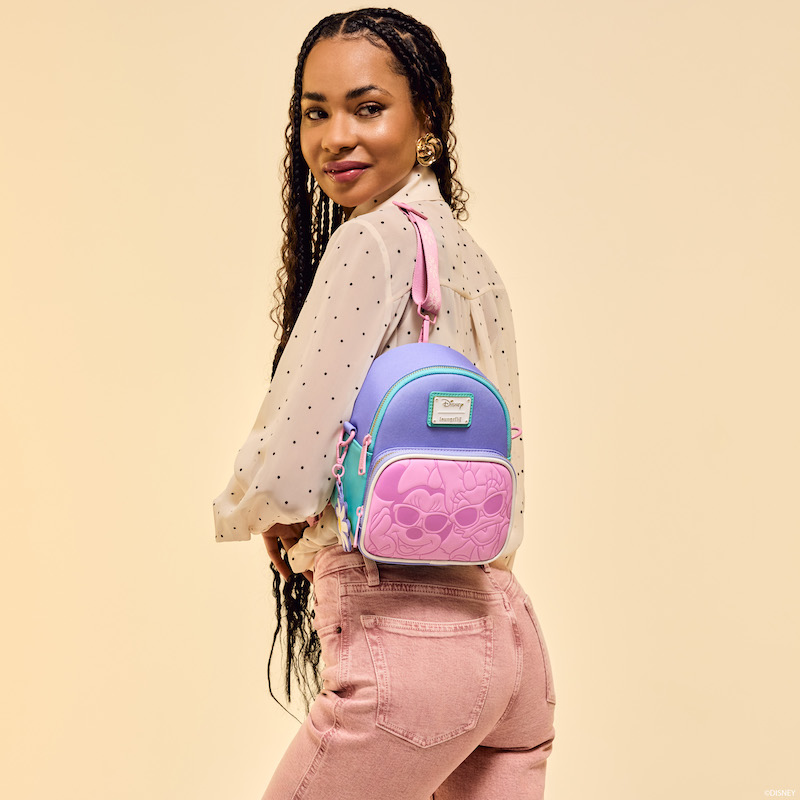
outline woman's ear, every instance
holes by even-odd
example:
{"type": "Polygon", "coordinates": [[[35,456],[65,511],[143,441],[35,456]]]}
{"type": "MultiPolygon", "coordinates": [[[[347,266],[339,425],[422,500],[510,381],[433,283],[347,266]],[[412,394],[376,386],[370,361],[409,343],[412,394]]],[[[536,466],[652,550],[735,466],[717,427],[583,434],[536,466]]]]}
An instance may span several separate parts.
{"type": "Polygon", "coordinates": [[[418,109],[416,114],[419,125],[418,138],[423,136],[427,133],[432,133],[432,123],[430,118],[422,108],[418,109]]]}

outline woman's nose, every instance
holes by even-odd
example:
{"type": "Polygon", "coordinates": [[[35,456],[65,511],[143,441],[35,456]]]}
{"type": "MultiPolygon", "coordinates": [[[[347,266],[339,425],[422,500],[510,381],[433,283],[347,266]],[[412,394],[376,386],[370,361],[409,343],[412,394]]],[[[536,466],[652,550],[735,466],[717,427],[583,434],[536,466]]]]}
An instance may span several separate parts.
{"type": "Polygon", "coordinates": [[[355,127],[355,122],[349,114],[333,114],[328,120],[324,130],[321,145],[323,149],[333,154],[354,148],[357,142],[357,137],[355,127]]]}

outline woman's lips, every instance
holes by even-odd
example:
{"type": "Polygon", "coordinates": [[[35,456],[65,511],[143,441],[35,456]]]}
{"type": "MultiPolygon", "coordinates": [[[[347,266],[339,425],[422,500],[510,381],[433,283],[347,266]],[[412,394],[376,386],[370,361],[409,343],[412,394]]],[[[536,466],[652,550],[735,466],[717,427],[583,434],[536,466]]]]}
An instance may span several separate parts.
{"type": "Polygon", "coordinates": [[[324,165],[324,172],[335,182],[351,182],[357,179],[371,165],[360,162],[352,162],[344,161],[329,163],[324,165]]]}

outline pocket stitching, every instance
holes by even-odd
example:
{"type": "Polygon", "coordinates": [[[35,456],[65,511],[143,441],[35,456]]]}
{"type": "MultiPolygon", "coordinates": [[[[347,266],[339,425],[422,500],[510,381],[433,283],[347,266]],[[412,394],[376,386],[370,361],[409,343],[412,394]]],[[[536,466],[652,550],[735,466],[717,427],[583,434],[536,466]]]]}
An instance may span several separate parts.
{"type": "Polygon", "coordinates": [[[365,631],[368,648],[372,657],[378,695],[376,714],[376,726],[422,748],[426,748],[447,741],[475,728],[482,712],[488,692],[491,676],[491,665],[493,657],[493,620],[489,616],[471,620],[441,623],[400,619],[373,615],[361,615],[361,621],[365,631]],[[389,712],[391,696],[391,686],[389,680],[389,671],[383,644],[380,636],[369,636],[369,629],[409,633],[417,631],[422,635],[429,633],[454,634],[463,631],[488,634],[485,638],[482,682],[467,721],[451,730],[432,737],[421,736],[389,720],[389,712]]]}
{"type": "Polygon", "coordinates": [[[549,653],[536,616],[530,598],[526,597],[524,601],[524,605],[534,626],[543,660],[545,676],[546,699],[548,703],[555,704],[556,700],[552,676],[552,667],[549,657],[549,653]]]}

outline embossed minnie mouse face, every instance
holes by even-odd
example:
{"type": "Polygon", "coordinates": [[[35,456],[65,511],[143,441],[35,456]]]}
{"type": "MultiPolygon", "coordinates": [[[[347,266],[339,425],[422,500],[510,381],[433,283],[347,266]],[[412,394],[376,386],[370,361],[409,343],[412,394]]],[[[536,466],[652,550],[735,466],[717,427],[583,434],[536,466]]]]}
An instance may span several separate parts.
{"type": "Polygon", "coordinates": [[[484,561],[493,559],[503,546],[508,529],[511,510],[511,479],[507,469],[491,462],[477,464],[443,459],[412,459],[391,463],[377,479],[372,497],[366,535],[369,551],[376,555],[390,558],[435,559],[450,561],[484,561]]]}
{"type": "Polygon", "coordinates": [[[493,463],[475,464],[462,464],[458,462],[450,462],[439,465],[445,487],[445,509],[453,523],[453,533],[448,541],[452,560],[479,560],[492,557],[508,528],[511,511],[511,495],[508,471],[493,463]]]}
{"type": "Polygon", "coordinates": [[[449,534],[452,524],[444,506],[444,495],[440,492],[431,492],[428,487],[420,487],[405,494],[402,500],[391,503],[382,503],[377,500],[376,516],[371,532],[373,545],[380,548],[380,554],[391,557],[416,557],[429,556],[440,550],[443,539],[449,534]]]}
{"type": "Polygon", "coordinates": [[[320,40],[310,51],[304,67],[301,101],[302,118],[300,135],[303,157],[323,191],[335,202],[349,209],[372,200],[383,202],[406,184],[416,163],[416,141],[426,131],[413,105],[408,80],[396,71],[394,57],[386,48],[376,46],[363,36],[320,40]]]}

